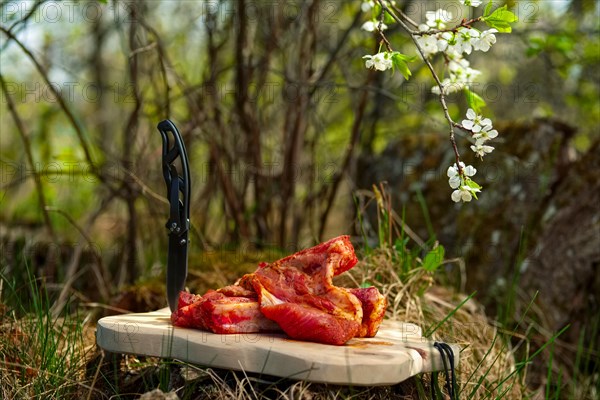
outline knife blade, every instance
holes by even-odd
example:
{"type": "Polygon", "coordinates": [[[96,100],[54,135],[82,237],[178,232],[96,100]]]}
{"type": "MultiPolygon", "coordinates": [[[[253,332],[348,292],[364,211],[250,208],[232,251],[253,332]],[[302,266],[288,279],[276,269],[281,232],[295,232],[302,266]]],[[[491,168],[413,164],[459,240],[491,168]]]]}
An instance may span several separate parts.
{"type": "Polygon", "coordinates": [[[191,183],[188,159],[183,140],[176,126],[169,120],[165,120],[159,123],[157,127],[162,137],[162,168],[167,190],[167,196],[170,206],[170,214],[166,226],[169,232],[168,254],[166,279],[167,301],[172,312],[176,311],[179,294],[184,288],[187,276],[188,262],[189,226],[190,189],[191,183]],[[178,169],[176,164],[178,160],[180,165],[178,169]]]}

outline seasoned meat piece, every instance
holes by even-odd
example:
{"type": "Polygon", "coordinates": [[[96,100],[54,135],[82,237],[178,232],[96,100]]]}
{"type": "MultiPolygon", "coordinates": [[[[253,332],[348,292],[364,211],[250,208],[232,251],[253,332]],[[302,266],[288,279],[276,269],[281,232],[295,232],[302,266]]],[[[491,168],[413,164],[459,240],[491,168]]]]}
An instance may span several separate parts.
{"type": "Polygon", "coordinates": [[[354,266],[357,261],[353,248],[347,236],[342,236],[292,255],[270,264],[262,264],[254,274],[253,285],[259,297],[260,310],[266,317],[275,321],[290,337],[294,339],[339,345],[343,344],[356,335],[360,329],[363,316],[362,306],[357,297],[345,289],[332,285],[332,277],[354,266]]]}
{"type": "Polygon", "coordinates": [[[239,333],[283,331],[293,339],[340,345],[355,337],[372,337],[376,334],[386,309],[386,299],[374,288],[347,289],[333,286],[332,277],[353,267],[358,261],[348,236],[341,236],[270,263],[261,263],[255,273],[245,275],[234,284],[217,290],[210,290],[202,296],[181,292],[177,311],[172,314],[171,319],[174,325],[209,330],[215,333],[239,333]]]}
{"type": "Polygon", "coordinates": [[[227,334],[232,333],[271,332],[281,330],[277,324],[267,318],[261,313],[256,293],[242,288],[232,285],[215,291],[209,290],[204,296],[197,296],[181,291],[178,310],[171,317],[172,323],[177,326],[209,330],[215,333],[227,334]]]}
{"type": "Polygon", "coordinates": [[[363,316],[361,326],[356,337],[373,337],[375,336],[384,317],[387,306],[387,299],[374,287],[370,287],[366,288],[362,288],[346,289],[357,297],[361,303],[363,312],[363,316]]]}

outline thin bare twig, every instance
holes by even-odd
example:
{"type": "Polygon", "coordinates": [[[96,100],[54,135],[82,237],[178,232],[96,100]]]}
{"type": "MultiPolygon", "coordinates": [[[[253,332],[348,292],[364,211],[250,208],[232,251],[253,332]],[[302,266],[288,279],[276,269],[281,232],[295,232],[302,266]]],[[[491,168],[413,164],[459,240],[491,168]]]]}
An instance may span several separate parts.
{"type": "Polygon", "coordinates": [[[450,32],[457,33],[459,28],[463,27],[467,28],[471,28],[471,25],[482,20],[482,17],[472,19],[468,20],[464,19],[458,24],[452,28],[444,29],[431,29],[431,28],[426,31],[421,31],[412,33],[416,36],[433,35],[446,32],[450,32]]]}
{"type": "Polygon", "coordinates": [[[460,125],[453,121],[449,113],[448,106],[447,106],[444,87],[433,66],[424,53],[424,51],[417,39],[418,33],[409,28],[404,21],[400,18],[391,10],[388,7],[384,0],[378,0],[383,9],[408,33],[409,33],[418,51],[431,73],[431,74],[440,90],[439,100],[441,104],[445,118],[448,122],[449,128],[449,137],[455,156],[456,164],[458,169],[458,173],[462,176],[462,170],[460,164],[460,155],[456,144],[454,128],[460,125]]]}
{"type": "MultiPolygon", "coordinates": [[[[128,8],[131,20],[128,37],[129,41],[130,55],[128,58],[128,72],[133,90],[134,104],[124,129],[123,151],[122,166],[127,169],[132,168],[134,164],[133,159],[133,147],[138,130],[140,113],[142,106],[142,100],[140,93],[138,74],[139,64],[139,53],[145,50],[149,46],[143,46],[137,47],[138,44],[137,35],[139,20],[138,16],[143,12],[144,5],[142,1],[129,5],[128,8]]],[[[120,282],[125,281],[133,282],[135,278],[137,265],[137,211],[135,207],[135,202],[137,198],[137,193],[127,180],[124,180],[121,185],[124,195],[123,197],[127,207],[128,221],[125,256],[123,260],[124,264],[120,271],[127,274],[124,278],[121,274],[120,282]]]]}
{"type": "Polygon", "coordinates": [[[95,385],[101,368],[105,357],[105,353],[101,351],[101,357],[99,361],[98,360],[98,365],[94,374],[94,376],[88,392],[87,398],[85,399],[89,400],[92,398],[92,394],[95,389],[95,385]]]}
{"type": "Polygon", "coordinates": [[[154,36],[154,41],[151,45],[156,48],[158,55],[161,74],[164,86],[165,86],[165,95],[161,97],[164,99],[164,107],[160,107],[164,109],[164,118],[170,118],[171,114],[171,101],[170,96],[171,88],[169,84],[167,73],[167,66],[173,71],[168,57],[160,35],[155,28],[148,23],[143,16],[138,14],[136,17],[138,22],[143,28],[154,36]]]}
{"type": "Polygon", "coordinates": [[[85,137],[85,134],[81,126],[70,109],[67,105],[62,95],[55,85],[50,80],[47,71],[39,62],[33,54],[11,31],[1,26],[0,27],[0,31],[4,33],[8,38],[10,40],[14,41],[17,45],[33,63],[61,108],[75,131],[83,151],[86,160],[92,168],[91,170],[101,182],[106,183],[102,174],[96,173],[96,165],[93,159],[90,148],[85,137]]]}
{"type": "MultiPolygon", "coordinates": [[[[27,160],[33,171],[35,171],[35,164],[33,157],[32,146],[24,125],[16,109],[15,105],[8,89],[3,75],[0,72],[0,82],[2,89],[5,94],[9,111],[14,121],[20,136],[22,140],[27,160]]],[[[34,172],[33,177],[39,204],[49,236],[54,241],[56,241],[55,232],[50,218],[46,208],[47,204],[44,194],[44,189],[39,174],[34,172]]]]}
{"type": "Polygon", "coordinates": [[[392,4],[391,3],[391,7],[403,18],[414,27],[417,28],[419,24],[412,19],[407,15],[399,8],[396,5],[392,4]]]}
{"type": "Polygon", "coordinates": [[[157,47],[157,43],[155,42],[151,42],[151,43],[145,46],[139,47],[135,49],[130,52],[129,57],[130,58],[136,57],[139,54],[150,51],[157,47]]]}
{"type": "MultiPolygon", "coordinates": [[[[92,268],[96,277],[98,284],[97,286],[101,296],[106,301],[109,297],[109,292],[103,274],[105,270],[104,264],[102,258],[94,249],[94,244],[84,229],[65,211],[54,207],[46,207],[46,211],[55,212],[64,217],[79,233],[85,240],[92,250],[92,254],[96,261],[96,268],[92,268]]],[[[76,277],[75,271],[78,267],[79,261],[83,247],[80,244],[77,248],[75,254],[73,255],[72,262],[67,269],[67,277],[66,282],[60,294],[58,299],[53,306],[53,314],[58,315],[61,311],[66,301],[68,292],[76,277]]],[[[96,218],[94,218],[89,221],[91,222],[96,218]]]]}
{"type": "MultiPolygon", "coordinates": [[[[321,216],[318,238],[322,241],[328,217],[331,210],[340,184],[343,176],[348,168],[352,159],[356,145],[360,137],[362,123],[369,93],[369,91],[364,89],[356,109],[355,112],[355,116],[352,128],[352,133],[350,141],[347,148],[345,157],[339,172],[337,173],[331,186],[324,211],[321,216]]],[[[370,72],[364,85],[367,86],[373,78],[373,73],[370,72]]]]}
{"type": "Polygon", "coordinates": [[[334,49],[330,54],[328,59],[323,68],[319,71],[319,75],[315,82],[313,87],[308,94],[312,97],[316,91],[319,87],[319,83],[322,82],[326,75],[337,60],[337,57],[343,46],[346,42],[349,36],[351,31],[357,26],[362,16],[362,12],[360,11],[356,13],[356,14],[352,22],[344,32],[341,38],[334,49]]]}
{"type": "Polygon", "coordinates": [[[164,196],[157,193],[140,179],[137,175],[125,167],[123,170],[141,189],[141,194],[147,194],[154,199],[164,204],[168,205],[169,203],[168,199],[164,196]]]}
{"type": "Polygon", "coordinates": [[[28,20],[32,17],[41,5],[47,1],[48,0],[42,0],[35,3],[34,4],[25,16],[19,20],[15,21],[8,29],[11,33],[17,26],[26,24],[28,20]]]}

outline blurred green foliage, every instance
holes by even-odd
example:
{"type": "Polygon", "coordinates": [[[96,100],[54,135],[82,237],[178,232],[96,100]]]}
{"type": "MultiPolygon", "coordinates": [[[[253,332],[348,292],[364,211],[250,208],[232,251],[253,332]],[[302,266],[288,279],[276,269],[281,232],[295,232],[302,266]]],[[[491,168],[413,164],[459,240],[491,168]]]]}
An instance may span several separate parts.
{"type": "MultiPolygon", "coordinates": [[[[43,215],[32,176],[39,174],[46,205],[67,212],[104,252],[133,254],[116,259],[113,268],[150,270],[153,260],[162,260],[166,244],[162,221],[167,218],[160,167],[160,142],[154,126],[161,118],[172,118],[184,133],[192,165],[194,242],[198,249],[249,241],[261,246],[308,243],[319,237],[353,230],[354,216],[350,193],[356,188],[357,157],[378,155],[395,139],[431,134],[446,138],[445,124],[428,70],[418,61],[410,63],[411,79],[407,81],[401,74],[373,73],[364,68],[363,54],[373,54],[379,46],[377,35],[359,30],[369,13],[360,14],[359,3],[318,2],[314,3],[208,2],[86,2],[69,5],[45,1],[30,3],[3,0],[0,68],[9,88],[0,105],[1,154],[0,221],[7,227],[28,226],[43,230],[43,215]],[[11,96],[31,144],[35,167],[28,165],[20,133],[8,110],[7,96],[11,96]],[[42,67],[40,72],[11,36],[17,38],[42,67]],[[59,91],[65,103],[63,108],[43,76],[59,91]],[[220,174],[227,176],[233,192],[229,194],[220,174]],[[75,116],[75,126],[66,115],[65,107],[75,116]]],[[[600,122],[598,12],[597,2],[562,1],[494,2],[494,9],[506,4],[519,19],[510,35],[498,34],[498,42],[490,52],[473,56],[473,65],[484,73],[467,98],[461,93],[450,96],[450,115],[460,121],[466,107],[486,102],[494,120],[526,120],[536,116],[554,116],[577,127],[576,149],[583,152],[597,139],[600,122]]],[[[48,215],[59,240],[80,240],[79,231],[64,217],[51,211],[48,215]]],[[[387,34],[397,50],[408,58],[417,54],[409,39],[400,29],[392,27],[387,34]]],[[[421,20],[432,5],[427,2],[398,2],[412,19],[421,20]]],[[[462,15],[479,16],[485,11],[480,7],[462,15]]],[[[442,72],[445,66],[440,58],[434,67],[442,72]]]]}

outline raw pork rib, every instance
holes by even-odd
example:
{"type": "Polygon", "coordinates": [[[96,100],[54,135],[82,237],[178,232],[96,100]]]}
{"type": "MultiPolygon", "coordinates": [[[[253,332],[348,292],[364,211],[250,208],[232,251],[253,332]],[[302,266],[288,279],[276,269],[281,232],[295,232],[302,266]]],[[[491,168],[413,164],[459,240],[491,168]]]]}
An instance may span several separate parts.
{"type": "Polygon", "coordinates": [[[255,273],[243,276],[236,284],[214,291],[208,291],[203,297],[181,292],[178,308],[171,318],[174,325],[204,329],[217,333],[261,332],[282,330],[293,339],[340,345],[355,337],[371,337],[375,335],[383,318],[387,302],[375,287],[349,289],[333,286],[332,277],[351,268],[358,262],[348,236],[340,236],[312,248],[306,249],[270,264],[262,263],[255,273]]]}
{"type": "Polygon", "coordinates": [[[256,293],[236,285],[232,285],[216,290],[210,290],[203,296],[195,295],[185,292],[181,292],[177,311],[172,314],[171,319],[174,326],[187,327],[209,330],[215,333],[223,334],[261,332],[272,332],[281,330],[277,324],[267,318],[261,313],[256,293]]]}
{"type": "Polygon", "coordinates": [[[365,288],[345,289],[356,296],[361,303],[363,312],[363,316],[360,329],[356,337],[373,337],[375,336],[384,317],[387,304],[386,298],[374,287],[365,288]]]}
{"type": "Polygon", "coordinates": [[[253,285],[259,297],[261,311],[266,317],[275,321],[292,338],[302,340],[341,345],[356,335],[360,329],[363,316],[362,306],[357,297],[346,290],[332,285],[333,276],[353,267],[358,262],[348,236],[336,238],[317,246],[300,252],[270,264],[262,264],[254,274],[253,285]]]}

